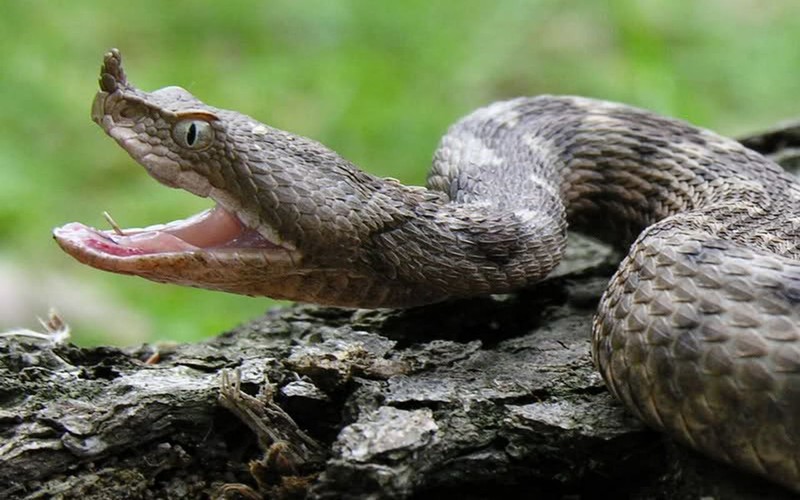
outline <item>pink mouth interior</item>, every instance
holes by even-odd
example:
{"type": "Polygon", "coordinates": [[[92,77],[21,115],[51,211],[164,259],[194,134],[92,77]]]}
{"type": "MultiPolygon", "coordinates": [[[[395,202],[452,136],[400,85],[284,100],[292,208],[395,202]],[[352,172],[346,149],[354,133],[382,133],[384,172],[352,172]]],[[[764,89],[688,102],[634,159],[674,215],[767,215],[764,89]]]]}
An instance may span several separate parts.
{"type": "Polygon", "coordinates": [[[163,253],[188,252],[204,249],[246,248],[279,248],[255,231],[244,226],[235,215],[217,205],[212,209],[204,211],[186,219],[140,229],[124,229],[121,234],[111,230],[102,231],[79,223],[71,223],[53,231],[56,238],[76,247],[81,247],[94,252],[117,257],[163,253]]]}

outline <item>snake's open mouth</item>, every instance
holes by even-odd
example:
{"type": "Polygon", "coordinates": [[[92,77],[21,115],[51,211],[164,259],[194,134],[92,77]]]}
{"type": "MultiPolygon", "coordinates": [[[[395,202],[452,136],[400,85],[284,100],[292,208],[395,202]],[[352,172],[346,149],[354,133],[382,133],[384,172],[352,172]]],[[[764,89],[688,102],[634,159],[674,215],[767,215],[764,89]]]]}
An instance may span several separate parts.
{"type": "MultiPolygon", "coordinates": [[[[234,280],[219,271],[223,265],[259,267],[296,263],[301,255],[292,242],[286,240],[272,227],[261,219],[256,211],[243,209],[237,196],[219,187],[226,181],[235,185],[237,181],[226,178],[232,171],[231,167],[221,171],[219,160],[205,150],[212,145],[216,132],[224,136],[224,131],[214,131],[213,126],[220,118],[199,103],[190,109],[166,109],[161,102],[187,104],[193,100],[184,89],[169,87],[150,93],[140,91],[127,82],[118,51],[113,50],[105,55],[100,77],[100,86],[92,105],[92,119],[153,177],[164,185],[185,190],[216,202],[214,207],[182,220],[140,228],[122,229],[106,214],[112,229],[101,230],[79,223],[69,223],[52,231],[57,243],[69,254],[81,262],[106,271],[140,275],[156,280],[202,286],[212,284],[219,289],[237,291],[234,280]],[[187,165],[187,161],[163,144],[167,143],[190,156],[198,165],[187,165]],[[215,177],[217,188],[208,177],[215,177]]],[[[247,276],[237,278],[246,282],[247,276]]]]}
{"type": "Polygon", "coordinates": [[[210,250],[239,249],[246,248],[277,249],[282,247],[267,240],[257,232],[248,228],[232,213],[218,205],[213,208],[199,213],[186,219],[140,228],[129,229],[99,230],[80,223],[71,223],[54,230],[54,236],[62,246],[79,247],[86,251],[91,251],[117,257],[148,254],[210,250]]]}

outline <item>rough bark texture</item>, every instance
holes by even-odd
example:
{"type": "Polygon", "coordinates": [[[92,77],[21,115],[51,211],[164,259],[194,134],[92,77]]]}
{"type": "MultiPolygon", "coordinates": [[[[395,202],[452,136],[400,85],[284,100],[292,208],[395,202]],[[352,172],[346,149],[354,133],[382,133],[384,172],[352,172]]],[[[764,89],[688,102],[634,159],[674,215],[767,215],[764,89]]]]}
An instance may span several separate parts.
{"type": "MultiPolygon", "coordinates": [[[[790,493],[765,481],[708,460],[643,427],[609,396],[590,361],[589,331],[596,304],[619,258],[605,247],[577,237],[570,242],[569,257],[553,277],[524,293],[449,303],[406,311],[357,311],[298,306],[283,308],[204,343],[119,349],[104,347],[86,349],[14,336],[0,338],[0,498],[321,498],[432,498],[446,493],[468,498],[793,498],[790,493]]],[[[798,143],[796,128],[788,127],[748,139],[752,147],[771,152],[798,143]]]]}

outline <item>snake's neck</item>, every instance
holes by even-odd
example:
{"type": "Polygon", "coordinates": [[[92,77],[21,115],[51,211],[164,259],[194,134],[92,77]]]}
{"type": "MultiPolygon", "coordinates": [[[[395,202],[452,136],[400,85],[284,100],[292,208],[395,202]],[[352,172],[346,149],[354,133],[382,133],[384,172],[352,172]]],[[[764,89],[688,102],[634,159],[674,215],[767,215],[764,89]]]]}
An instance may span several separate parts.
{"type": "Polygon", "coordinates": [[[512,204],[505,204],[488,196],[464,201],[444,197],[436,190],[405,189],[403,195],[406,201],[402,217],[372,233],[362,249],[363,261],[370,275],[378,277],[397,300],[387,298],[387,305],[406,306],[449,298],[492,293],[505,293],[543,279],[560,261],[566,239],[566,227],[563,204],[553,192],[532,190],[512,204]],[[540,209],[531,209],[524,199],[537,200],[540,209]]]}
{"type": "MultiPolygon", "coordinates": [[[[280,164],[292,164],[291,171],[279,172],[272,162],[250,162],[248,169],[258,173],[254,181],[262,193],[274,192],[276,185],[293,185],[276,196],[261,195],[252,210],[258,213],[258,219],[292,242],[303,255],[297,262],[311,282],[332,281],[339,283],[334,293],[316,294],[312,301],[339,305],[367,307],[409,307],[452,298],[513,291],[543,279],[560,261],[566,241],[566,214],[557,185],[528,174],[525,180],[515,180],[504,173],[512,172],[511,165],[495,165],[500,171],[463,169],[459,178],[446,187],[431,178],[427,188],[401,185],[397,180],[376,177],[363,171],[324,146],[277,130],[270,130],[270,156],[281,158],[280,164]],[[283,180],[290,175],[294,181],[283,180]]],[[[312,300],[304,294],[313,287],[303,287],[288,298],[312,300]]]]}

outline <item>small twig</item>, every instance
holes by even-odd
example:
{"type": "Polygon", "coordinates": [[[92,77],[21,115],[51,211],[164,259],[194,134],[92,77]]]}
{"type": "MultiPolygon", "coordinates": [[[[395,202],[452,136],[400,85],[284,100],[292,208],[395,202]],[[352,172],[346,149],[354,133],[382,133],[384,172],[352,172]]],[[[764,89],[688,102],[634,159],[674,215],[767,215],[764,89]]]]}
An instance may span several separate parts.
{"type": "Polygon", "coordinates": [[[108,211],[102,211],[103,216],[110,225],[116,234],[121,236],[125,236],[125,234],[121,228],[117,223],[112,217],[108,211]]]}
{"type": "MultiPolygon", "coordinates": [[[[232,374],[227,370],[223,370],[221,374],[221,386],[218,400],[222,405],[233,413],[258,436],[260,444],[265,451],[278,443],[285,443],[282,454],[290,458],[294,464],[303,464],[320,460],[324,453],[324,447],[313,438],[300,429],[292,417],[273,401],[270,395],[272,391],[265,391],[266,399],[262,400],[249,395],[241,391],[241,372],[237,368],[232,374]]],[[[265,384],[269,384],[269,380],[265,380],[265,384]]]]}

